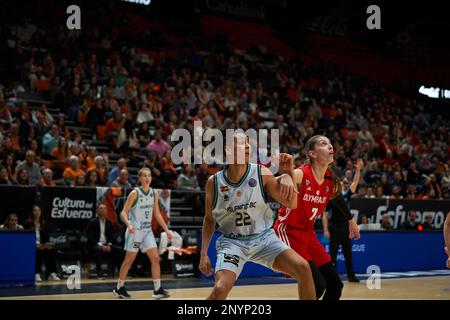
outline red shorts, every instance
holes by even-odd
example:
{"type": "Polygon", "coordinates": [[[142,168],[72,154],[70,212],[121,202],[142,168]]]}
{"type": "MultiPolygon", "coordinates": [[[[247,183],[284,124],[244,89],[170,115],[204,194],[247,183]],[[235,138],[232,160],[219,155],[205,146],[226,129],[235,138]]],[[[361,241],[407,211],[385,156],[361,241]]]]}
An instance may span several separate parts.
{"type": "Polygon", "coordinates": [[[308,261],[313,261],[317,267],[319,267],[331,261],[330,257],[323,246],[318,239],[314,230],[308,230],[293,228],[277,220],[274,226],[274,229],[279,238],[289,246],[303,258],[308,261]]]}

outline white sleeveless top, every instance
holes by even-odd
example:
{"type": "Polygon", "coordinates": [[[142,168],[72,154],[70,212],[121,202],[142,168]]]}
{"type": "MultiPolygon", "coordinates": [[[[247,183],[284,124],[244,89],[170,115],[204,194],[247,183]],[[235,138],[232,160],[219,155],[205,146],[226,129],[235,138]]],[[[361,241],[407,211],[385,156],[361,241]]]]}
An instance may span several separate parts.
{"type": "Polygon", "coordinates": [[[152,218],[155,199],[154,191],[151,187],[146,195],[140,187],[135,189],[137,193],[137,197],[135,202],[130,210],[129,218],[130,222],[135,228],[139,230],[150,229],[151,225],[152,218]]]}
{"type": "Polygon", "coordinates": [[[229,181],[226,175],[226,168],[218,172],[214,176],[214,198],[212,208],[212,213],[214,218],[219,226],[218,230],[222,232],[227,237],[239,239],[251,239],[272,228],[275,217],[275,214],[266,202],[261,171],[261,166],[257,164],[248,164],[245,173],[238,183],[233,183],[229,181]]]}

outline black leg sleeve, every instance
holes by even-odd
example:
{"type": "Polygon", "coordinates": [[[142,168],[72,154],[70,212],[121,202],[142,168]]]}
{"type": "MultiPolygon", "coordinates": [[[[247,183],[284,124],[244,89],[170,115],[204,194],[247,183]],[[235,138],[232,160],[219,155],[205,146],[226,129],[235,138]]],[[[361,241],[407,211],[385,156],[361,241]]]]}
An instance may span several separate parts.
{"type": "Polygon", "coordinates": [[[325,279],[313,261],[308,261],[310,265],[311,270],[316,291],[316,295],[317,299],[320,299],[325,291],[326,286],[326,282],[325,279]]]}
{"type": "Polygon", "coordinates": [[[319,270],[326,282],[326,291],[323,300],[339,300],[342,294],[343,284],[338,274],[332,264],[332,262],[330,262],[320,267],[319,266],[319,270]]]}

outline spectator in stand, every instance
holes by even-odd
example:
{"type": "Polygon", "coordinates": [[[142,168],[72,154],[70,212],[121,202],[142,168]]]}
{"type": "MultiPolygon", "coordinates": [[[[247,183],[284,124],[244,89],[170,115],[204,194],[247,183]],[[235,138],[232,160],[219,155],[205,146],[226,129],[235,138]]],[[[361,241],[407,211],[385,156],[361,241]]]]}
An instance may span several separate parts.
{"type": "Polygon", "coordinates": [[[10,137],[9,136],[5,136],[3,139],[0,154],[1,158],[4,159],[9,155],[12,155],[14,159],[18,159],[20,155],[20,152],[18,152],[14,149],[12,147],[12,141],[10,137]]]}
{"type": "Polygon", "coordinates": [[[76,178],[81,174],[85,175],[85,173],[80,167],[80,161],[78,157],[74,155],[72,155],[69,159],[69,167],[66,168],[63,174],[63,180],[64,178],[66,184],[69,185],[74,185],[75,183],[76,178]]]}
{"type": "Polygon", "coordinates": [[[123,154],[132,155],[137,152],[140,148],[140,144],[135,131],[134,130],[134,126],[133,121],[126,120],[123,127],[120,131],[118,139],[117,149],[123,154]]]}
{"type": "Polygon", "coordinates": [[[104,125],[105,125],[106,122],[105,117],[105,113],[102,99],[98,99],[95,103],[93,107],[91,107],[87,113],[86,120],[86,126],[95,132],[97,132],[97,126],[104,125]]]}
{"type": "Polygon", "coordinates": [[[108,182],[109,186],[113,181],[117,180],[116,179],[119,175],[121,170],[127,168],[127,160],[124,158],[119,158],[117,162],[117,166],[115,166],[109,173],[108,178],[108,182]]]}
{"type": "Polygon", "coordinates": [[[99,174],[98,172],[95,168],[88,171],[87,170],[86,177],[86,186],[93,187],[99,186],[99,174]]]}
{"type": "Polygon", "coordinates": [[[16,172],[17,165],[15,165],[15,158],[14,154],[8,154],[6,157],[6,161],[4,158],[2,161],[5,168],[7,169],[8,173],[9,180],[12,182],[15,180],[16,172]]]}
{"type": "Polygon", "coordinates": [[[111,187],[112,187],[131,188],[132,186],[129,181],[129,173],[127,169],[125,168],[121,170],[120,169],[120,173],[118,177],[112,182],[111,187]]]}
{"type": "Polygon", "coordinates": [[[65,138],[64,137],[60,137],[58,144],[58,146],[51,151],[51,155],[53,158],[52,162],[52,166],[53,170],[55,170],[57,176],[61,178],[62,174],[67,167],[67,161],[71,155],[71,153],[69,150],[67,142],[65,138]]]}
{"type": "Polygon", "coordinates": [[[417,199],[416,198],[416,186],[411,184],[407,186],[407,192],[406,199],[411,200],[417,199]]]}
{"type": "Polygon", "coordinates": [[[174,188],[174,187],[176,183],[177,176],[177,172],[172,161],[171,156],[171,151],[167,150],[160,160],[161,171],[162,173],[161,177],[164,182],[166,186],[166,188],[174,188]]]}
{"type": "Polygon", "coordinates": [[[49,242],[49,235],[47,225],[42,214],[40,206],[35,205],[33,208],[32,213],[28,219],[26,225],[26,229],[29,230],[35,231],[36,235],[36,253],[35,276],[35,282],[42,282],[42,264],[45,263],[45,270],[47,280],[54,280],[59,281],[60,279],[56,272],[57,268],[56,267],[57,262],[56,255],[56,251],[52,243],[49,242]]]}
{"type": "Polygon", "coordinates": [[[423,230],[433,230],[436,228],[433,225],[432,218],[433,218],[432,216],[428,214],[427,216],[426,214],[423,225],[423,230]]]}
{"type": "Polygon", "coordinates": [[[39,122],[38,119],[40,117],[44,118],[43,119],[43,123],[47,126],[49,126],[55,121],[53,117],[49,113],[45,104],[41,104],[36,111],[32,111],[31,113],[31,117],[33,121],[33,123],[37,124],[39,122]]]}
{"type": "Polygon", "coordinates": [[[43,145],[42,152],[43,156],[47,159],[51,156],[51,151],[58,146],[59,138],[59,128],[57,124],[52,124],[50,132],[48,132],[44,135],[42,145],[43,145]]]}
{"type": "Polygon", "coordinates": [[[113,147],[117,146],[118,137],[120,130],[122,127],[123,119],[122,115],[118,112],[114,112],[113,117],[109,119],[106,123],[105,128],[105,133],[104,131],[106,141],[112,143],[113,147]]]}
{"type": "Polygon", "coordinates": [[[25,230],[23,226],[19,224],[18,216],[15,214],[9,214],[4,224],[0,225],[0,230],[17,231],[25,230]]]}
{"type": "Polygon", "coordinates": [[[28,180],[28,173],[27,169],[17,169],[16,172],[16,176],[14,180],[13,184],[17,186],[29,186],[30,184],[30,182],[28,180]]]}
{"type": "Polygon", "coordinates": [[[40,186],[56,186],[56,182],[53,179],[53,173],[51,169],[49,168],[45,168],[42,173],[43,173],[39,183],[40,186]]]}
{"type": "Polygon", "coordinates": [[[59,128],[59,131],[62,138],[63,136],[66,140],[70,139],[70,132],[66,125],[65,124],[65,118],[64,114],[59,114],[57,119],[57,123],[59,128]]]}
{"type": "Polygon", "coordinates": [[[442,194],[442,192],[440,186],[438,182],[435,174],[430,174],[429,176],[425,176],[426,180],[425,189],[426,198],[429,199],[437,199],[441,198],[442,194]]]}
{"type": "Polygon", "coordinates": [[[88,153],[85,160],[86,160],[86,166],[85,170],[88,170],[93,169],[96,167],[95,163],[95,159],[97,156],[97,151],[96,147],[92,146],[90,147],[88,147],[88,153]]]}
{"type": "Polygon", "coordinates": [[[35,161],[35,155],[33,151],[27,151],[25,160],[19,163],[16,170],[18,172],[22,170],[26,170],[27,174],[28,182],[29,184],[33,185],[37,184],[40,180],[41,176],[41,170],[39,166],[35,161]]]}
{"type": "Polygon", "coordinates": [[[147,154],[147,158],[144,162],[144,167],[146,167],[150,169],[152,174],[152,178],[151,185],[152,188],[165,188],[165,186],[162,175],[162,171],[160,163],[157,160],[157,156],[155,152],[148,152],[147,154]]]}
{"type": "Polygon", "coordinates": [[[449,164],[445,164],[444,167],[444,173],[442,174],[441,181],[442,190],[446,191],[450,191],[450,166],[449,164]]]}
{"type": "Polygon", "coordinates": [[[358,219],[359,220],[358,225],[364,225],[368,224],[369,221],[368,220],[367,216],[363,214],[361,214],[358,219]]]}
{"type": "Polygon", "coordinates": [[[367,185],[375,185],[380,181],[381,175],[381,173],[379,169],[378,168],[378,163],[375,159],[374,161],[371,161],[369,165],[369,168],[364,175],[364,181],[365,181],[367,185]]]}
{"type": "Polygon", "coordinates": [[[391,199],[403,199],[403,197],[401,193],[401,187],[397,185],[395,185],[392,187],[392,191],[389,197],[391,199]]]}
{"type": "Polygon", "coordinates": [[[200,190],[200,188],[198,184],[197,177],[194,173],[194,170],[190,164],[184,164],[182,173],[178,176],[177,181],[177,189],[186,190],[200,190]]]}
{"type": "Polygon", "coordinates": [[[155,136],[153,140],[146,146],[146,150],[155,152],[158,157],[161,158],[167,151],[171,149],[169,145],[166,141],[162,140],[162,134],[160,130],[155,131],[155,136]]]}
{"type": "Polygon", "coordinates": [[[148,142],[151,138],[151,135],[149,130],[149,126],[148,122],[144,122],[139,125],[139,129],[137,133],[137,137],[140,145],[140,148],[145,148],[148,142]]]}
{"type": "Polygon", "coordinates": [[[106,205],[102,204],[97,207],[97,217],[90,221],[87,227],[86,232],[88,240],[87,244],[89,252],[96,264],[97,276],[101,278],[107,277],[113,273],[115,265],[116,266],[120,267],[122,251],[119,247],[113,245],[114,241],[113,239],[114,231],[112,223],[107,217],[107,209],[106,205]],[[106,262],[112,263],[112,270],[106,271],[102,270],[102,265],[106,262]]]}
{"type": "Polygon", "coordinates": [[[0,185],[12,185],[12,181],[10,180],[7,168],[2,166],[0,169],[0,185]]]}
{"type": "Polygon", "coordinates": [[[388,231],[393,229],[392,225],[390,221],[391,218],[390,217],[388,213],[386,213],[382,215],[381,224],[381,229],[385,231],[388,231]]]}
{"type": "Polygon", "coordinates": [[[400,190],[400,193],[402,196],[406,194],[406,182],[401,172],[399,171],[394,171],[393,181],[393,185],[395,185],[399,186],[400,190]]]}
{"type": "Polygon", "coordinates": [[[415,220],[417,220],[417,215],[415,211],[410,211],[408,214],[408,219],[404,221],[401,225],[401,229],[404,230],[417,230],[419,223],[415,220]]]}
{"type": "Polygon", "coordinates": [[[88,169],[87,172],[91,171],[92,170],[96,170],[98,174],[98,178],[97,185],[101,186],[105,185],[107,177],[108,170],[107,169],[106,161],[105,161],[103,156],[99,155],[94,158],[95,167],[93,168],[88,169]]]}
{"type": "Polygon", "coordinates": [[[85,187],[87,186],[86,181],[86,174],[82,173],[84,174],[80,174],[77,176],[76,177],[75,181],[74,186],[79,187],[85,187]]]}

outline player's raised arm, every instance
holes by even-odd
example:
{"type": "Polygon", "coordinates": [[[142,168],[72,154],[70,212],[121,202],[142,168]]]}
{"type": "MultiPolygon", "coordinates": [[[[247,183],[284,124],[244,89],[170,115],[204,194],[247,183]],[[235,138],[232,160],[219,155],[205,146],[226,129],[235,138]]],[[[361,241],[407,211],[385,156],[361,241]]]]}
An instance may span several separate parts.
{"type": "Polygon", "coordinates": [[[203,220],[202,237],[202,242],[200,263],[199,268],[201,272],[208,276],[214,273],[214,269],[212,269],[210,260],[207,254],[211,239],[213,234],[215,230],[215,221],[212,215],[212,209],[214,199],[214,195],[216,191],[214,189],[214,176],[211,176],[208,180],[206,186],[205,209],[205,215],[203,220]]]}
{"type": "Polygon", "coordinates": [[[129,211],[135,202],[137,198],[137,192],[138,191],[134,190],[128,195],[128,197],[123,208],[120,216],[122,221],[124,222],[127,227],[129,231],[132,235],[135,231],[134,227],[131,224],[128,218],[129,211]]]}
{"type": "Polygon", "coordinates": [[[297,206],[297,192],[293,181],[290,175],[285,174],[282,178],[276,179],[268,168],[262,166],[261,170],[263,181],[264,187],[272,198],[283,205],[294,210],[297,206]]]}
{"type": "Polygon", "coordinates": [[[362,159],[358,159],[357,163],[355,165],[355,174],[352,182],[350,186],[350,189],[352,193],[355,193],[357,188],[359,184],[361,171],[364,165],[362,159]]]}

